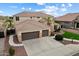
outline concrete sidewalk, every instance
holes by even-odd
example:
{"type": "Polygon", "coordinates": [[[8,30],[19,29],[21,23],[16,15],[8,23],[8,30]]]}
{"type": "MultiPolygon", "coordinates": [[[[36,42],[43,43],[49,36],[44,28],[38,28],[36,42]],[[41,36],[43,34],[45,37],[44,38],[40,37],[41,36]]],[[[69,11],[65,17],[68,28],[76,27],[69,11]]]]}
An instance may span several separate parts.
{"type": "Polygon", "coordinates": [[[74,55],[72,54],[77,53],[78,50],[79,52],[79,46],[77,45],[64,45],[57,41],[52,38],[54,37],[44,37],[42,38],[34,39],[23,41],[24,46],[28,55],[31,56],[65,56],[74,55]]]}

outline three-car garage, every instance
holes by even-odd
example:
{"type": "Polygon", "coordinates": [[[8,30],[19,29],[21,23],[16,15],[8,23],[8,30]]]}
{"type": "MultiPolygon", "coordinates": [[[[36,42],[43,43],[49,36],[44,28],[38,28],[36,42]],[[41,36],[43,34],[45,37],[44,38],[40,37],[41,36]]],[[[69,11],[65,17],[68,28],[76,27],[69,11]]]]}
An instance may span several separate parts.
{"type": "Polygon", "coordinates": [[[21,34],[22,38],[22,41],[32,39],[39,38],[39,37],[44,37],[49,35],[49,30],[42,30],[42,33],[39,32],[41,31],[28,32],[24,33],[21,34]],[[42,35],[41,36],[39,35],[41,34],[42,35]]]}
{"type": "Polygon", "coordinates": [[[32,20],[25,20],[27,21],[17,24],[16,25],[16,31],[20,42],[21,41],[32,39],[43,37],[51,35],[50,34],[50,29],[47,25],[43,24],[40,24],[42,23],[32,20]],[[26,26],[26,24],[27,24],[27,25],[26,26]]]}

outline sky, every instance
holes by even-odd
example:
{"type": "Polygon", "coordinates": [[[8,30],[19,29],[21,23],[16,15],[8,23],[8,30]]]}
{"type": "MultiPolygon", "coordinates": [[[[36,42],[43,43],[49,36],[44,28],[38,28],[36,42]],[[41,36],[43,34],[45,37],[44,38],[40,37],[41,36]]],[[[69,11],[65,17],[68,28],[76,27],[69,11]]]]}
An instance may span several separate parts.
{"type": "Polygon", "coordinates": [[[79,3],[0,3],[0,15],[2,15],[11,16],[15,14],[23,11],[32,12],[42,11],[48,14],[52,15],[56,17],[61,16],[68,13],[79,13],[79,3]]]}

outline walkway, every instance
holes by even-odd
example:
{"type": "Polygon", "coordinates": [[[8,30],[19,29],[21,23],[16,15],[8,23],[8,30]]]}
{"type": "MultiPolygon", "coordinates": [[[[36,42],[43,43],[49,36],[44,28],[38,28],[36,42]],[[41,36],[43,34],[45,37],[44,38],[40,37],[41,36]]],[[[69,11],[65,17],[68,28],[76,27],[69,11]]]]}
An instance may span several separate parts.
{"type": "Polygon", "coordinates": [[[23,44],[21,44],[18,41],[17,39],[15,39],[13,40],[13,36],[10,36],[10,38],[7,37],[5,41],[5,51],[4,52],[6,53],[4,55],[6,56],[6,55],[8,55],[8,51],[10,46],[12,46],[15,49],[15,56],[27,56],[27,54],[24,47],[23,44]],[[17,42],[17,44],[15,42],[17,42]],[[19,45],[20,44],[20,45],[19,45]]]}

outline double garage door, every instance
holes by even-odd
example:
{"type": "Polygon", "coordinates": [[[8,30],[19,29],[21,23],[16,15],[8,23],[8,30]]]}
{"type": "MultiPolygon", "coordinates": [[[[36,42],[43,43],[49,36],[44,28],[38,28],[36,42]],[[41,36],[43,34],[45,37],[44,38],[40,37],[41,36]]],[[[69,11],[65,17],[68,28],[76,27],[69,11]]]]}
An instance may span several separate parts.
{"type": "MultiPolygon", "coordinates": [[[[22,40],[27,40],[32,39],[39,38],[40,32],[41,31],[33,31],[35,32],[30,32],[22,33],[22,40]]],[[[48,36],[48,30],[43,30],[42,33],[42,37],[47,36],[48,36]]]]}

